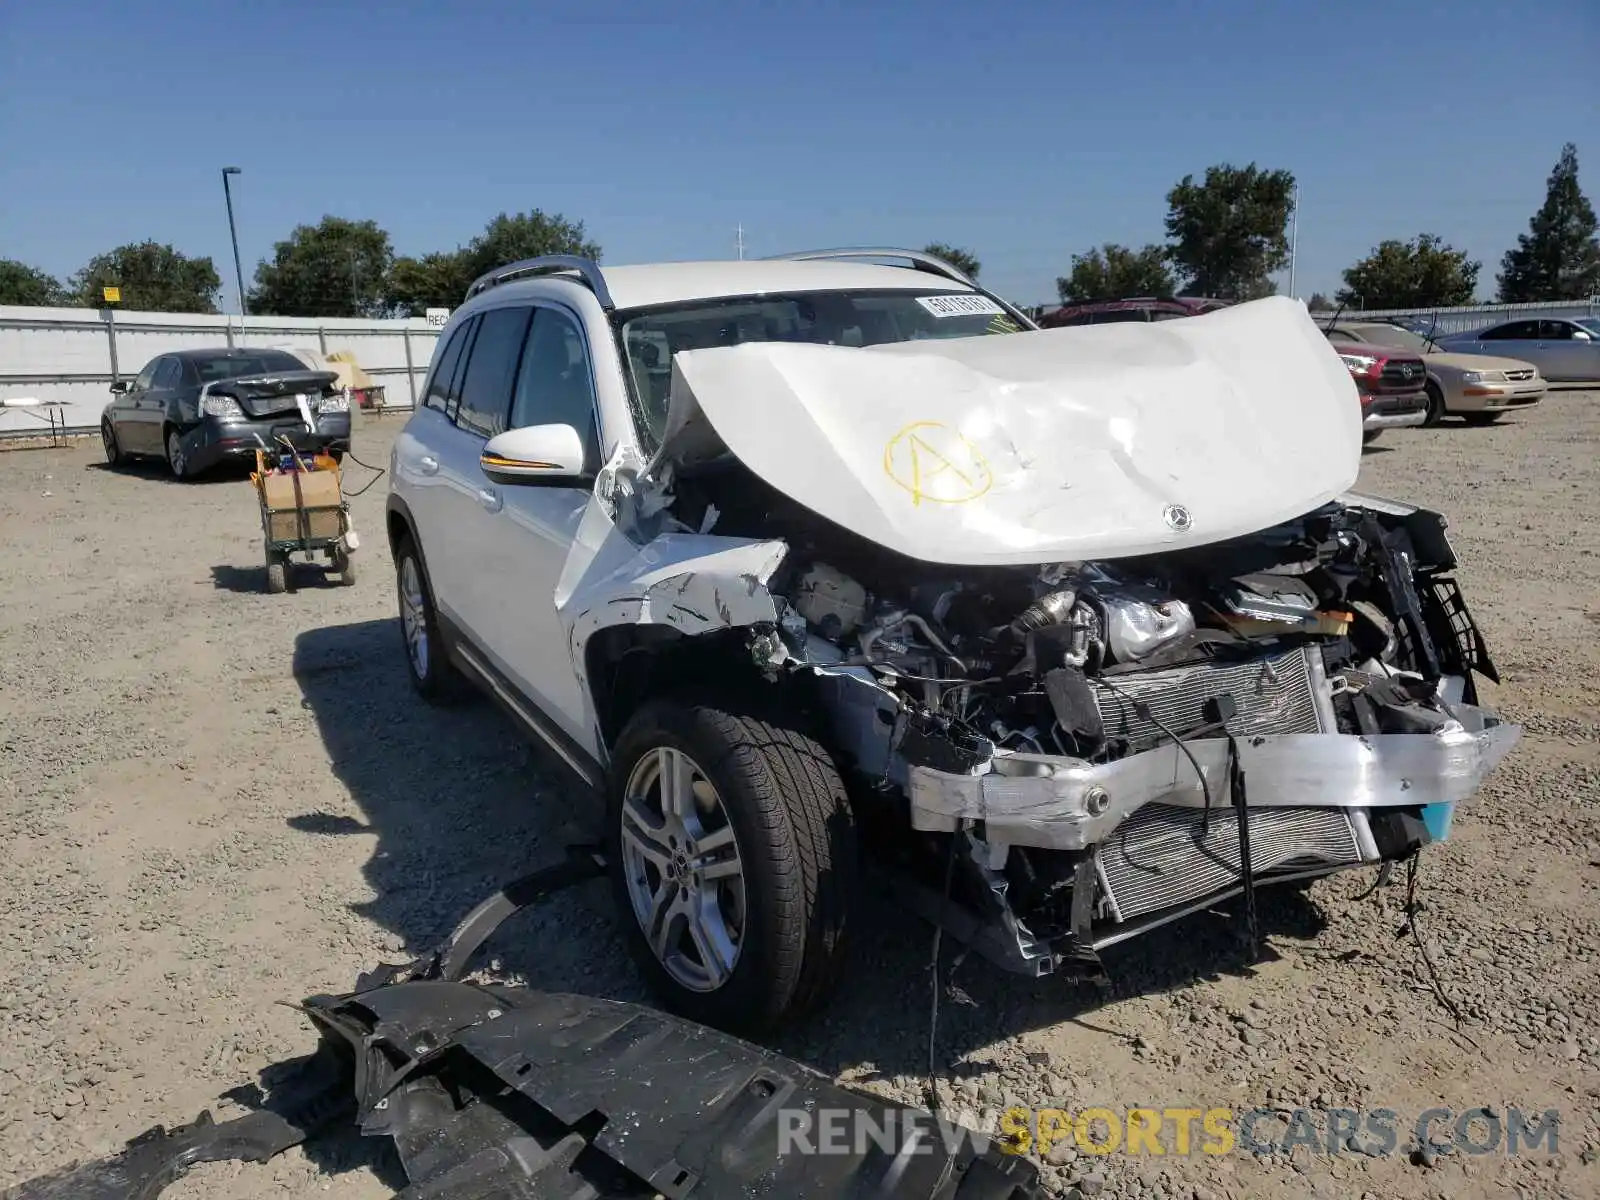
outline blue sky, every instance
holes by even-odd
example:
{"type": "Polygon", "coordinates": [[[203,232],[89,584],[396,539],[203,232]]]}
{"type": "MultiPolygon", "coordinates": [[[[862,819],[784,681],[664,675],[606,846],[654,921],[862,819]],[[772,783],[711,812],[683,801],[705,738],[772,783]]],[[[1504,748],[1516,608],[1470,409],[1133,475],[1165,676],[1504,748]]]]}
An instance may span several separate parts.
{"type": "Polygon", "coordinates": [[[1600,198],[1600,5],[1591,0],[1503,3],[1234,2],[998,5],[922,0],[743,4],[682,0],[575,5],[506,0],[477,3],[257,3],[15,2],[0,6],[0,252],[65,276],[98,250],[149,237],[213,259],[234,293],[219,167],[242,166],[235,198],[246,277],[279,237],[328,213],[380,222],[401,254],[453,247],[470,239],[494,213],[538,207],[583,220],[610,262],[731,256],[740,222],[751,257],[817,245],[958,243],[979,254],[985,282],[1023,304],[1049,300],[1073,253],[1101,243],[1161,241],[1166,191],[1181,177],[1222,161],[1291,168],[1303,188],[1296,292],[1333,291],[1341,271],[1381,239],[1433,232],[1485,262],[1479,292],[1490,294],[1500,256],[1534,213],[1563,141],[1577,141],[1586,192],[1600,198]]]}

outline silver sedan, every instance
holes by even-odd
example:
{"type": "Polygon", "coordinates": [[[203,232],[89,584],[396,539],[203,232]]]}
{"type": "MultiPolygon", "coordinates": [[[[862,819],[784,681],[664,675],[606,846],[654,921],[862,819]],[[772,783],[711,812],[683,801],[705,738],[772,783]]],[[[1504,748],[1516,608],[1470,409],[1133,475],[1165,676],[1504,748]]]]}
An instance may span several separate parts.
{"type": "Polygon", "coordinates": [[[1531,318],[1514,320],[1476,330],[1436,338],[1435,345],[1452,352],[1507,357],[1533,363],[1545,379],[1552,382],[1600,381],[1600,316],[1573,318],[1531,318]]]}

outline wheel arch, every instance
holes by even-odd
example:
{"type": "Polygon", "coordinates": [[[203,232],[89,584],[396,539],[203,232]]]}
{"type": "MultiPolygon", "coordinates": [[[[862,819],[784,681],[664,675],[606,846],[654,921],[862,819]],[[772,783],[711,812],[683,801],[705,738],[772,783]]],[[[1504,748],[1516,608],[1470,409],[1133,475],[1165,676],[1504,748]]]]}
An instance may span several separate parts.
{"type": "Polygon", "coordinates": [[[612,747],[633,713],[654,697],[700,685],[713,685],[720,690],[749,694],[792,691],[792,684],[767,679],[757,666],[748,644],[749,628],[734,627],[691,635],[665,625],[628,623],[602,627],[586,640],[582,653],[583,670],[602,746],[612,747]]]}
{"type": "Polygon", "coordinates": [[[392,558],[397,552],[401,541],[408,536],[416,544],[420,556],[421,548],[417,540],[414,521],[406,503],[400,498],[391,494],[386,502],[386,529],[389,547],[392,558]]]}

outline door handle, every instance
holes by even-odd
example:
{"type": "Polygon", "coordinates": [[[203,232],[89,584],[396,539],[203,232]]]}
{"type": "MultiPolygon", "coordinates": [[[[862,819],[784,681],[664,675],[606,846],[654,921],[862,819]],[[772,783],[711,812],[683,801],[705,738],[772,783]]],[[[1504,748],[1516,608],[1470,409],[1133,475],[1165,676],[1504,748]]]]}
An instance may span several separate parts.
{"type": "Polygon", "coordinates": [[[439,462],[435,457],[423,455],[418,460],[418,466],[421,472],[425,475],[433,475],[437,473],[439,469],[439,462]]]}
{"type": "Polygon", "coordinates": [[[497,489],[489,488],[481,488],[477,494],[480,504],[488,511],[492,513],[500,511],[503,504],[501,494],[497,489]]]}

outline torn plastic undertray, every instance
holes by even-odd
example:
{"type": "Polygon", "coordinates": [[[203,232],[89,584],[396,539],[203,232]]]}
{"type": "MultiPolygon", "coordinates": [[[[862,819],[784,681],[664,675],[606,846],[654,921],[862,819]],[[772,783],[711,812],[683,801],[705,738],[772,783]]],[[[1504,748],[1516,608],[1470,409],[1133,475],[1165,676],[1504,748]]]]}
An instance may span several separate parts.
{"type": "Polygon", "coordinates": [[[439,949],[408,964],[366,974],[352,994],[311,997],[299,1007],[322,1033],[320,1048],[254,1113],[218,1124],[207,1114],[178,1130],[152,1129],[114,1156],[31,1181],[6,1194],[8,1200],[152,1200],[196,1163],[229,1159],[262,1162],[290,1147],[354,1123],[365,1135],[392,1137],[409,1183],[402,1200],[523,1200],[661,1196],[676,1200],[746,1197],[913,1197],[931,1200],[1022,1200],[1039,1194],[1036,1168],[978,1135],[944,1140],[930,1114],[844,1090],[803,1065],[726,1034],[639,1005],[517,988],[489,988],[458,982],[472,954],[507,916],[604,870],[598,855],[584,854],[512,884],[476,908],[439,949]],[[841,1110],[845,1129],[893,1130],[889,1149],[873,1138],[846,1137],[835,1154],[779,1153],[783,1113],[841,1110]]]}

